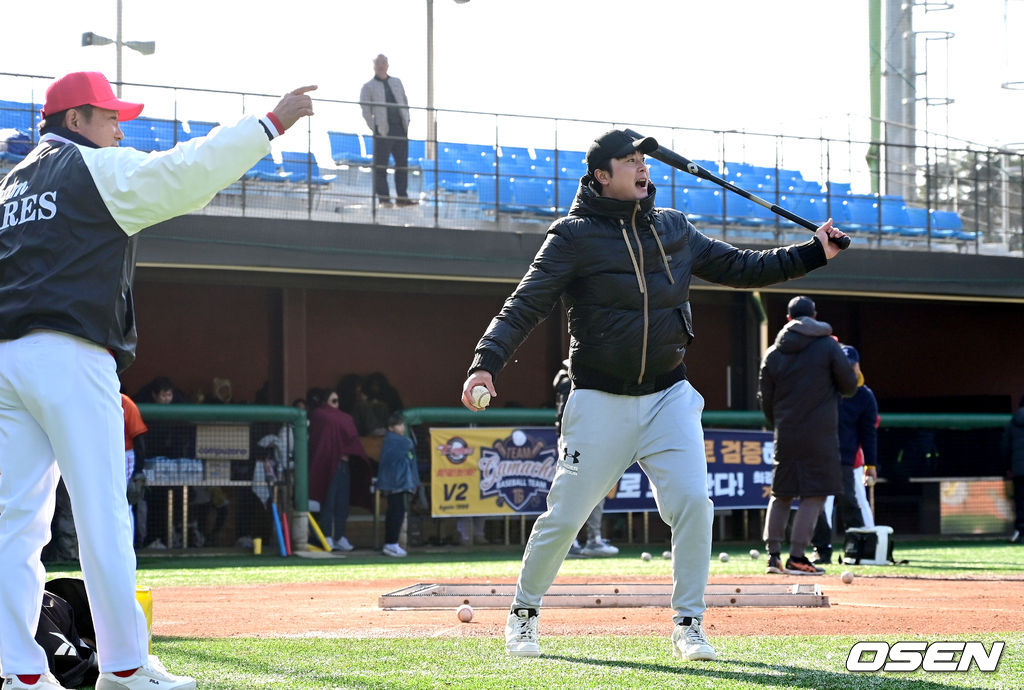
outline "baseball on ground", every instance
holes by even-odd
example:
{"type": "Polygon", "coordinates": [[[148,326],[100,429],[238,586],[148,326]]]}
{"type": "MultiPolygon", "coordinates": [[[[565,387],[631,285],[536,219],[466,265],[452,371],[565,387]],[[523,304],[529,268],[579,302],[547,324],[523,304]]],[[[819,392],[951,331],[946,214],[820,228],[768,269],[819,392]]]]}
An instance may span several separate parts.
{"type": "Polygon", "coordinates": [[[671,551],[667,550],[663,551],[662,555],[663,559],[671,559],[672,555],[671,551]]]}
{"type": "Polygon", "coordinates": [[[644,561],[650,561],[652,558],[652,554],[648,552],[643,552],[641,555],[641,559],[644,561]]]}
{"type": "Polygon", "coordinates": [[[760,554],[758,550],[756,549],[752,549],[749,551],[749,555],[751,559],[755,559],[759,558],[760,554]]]}
{"type": "Polygon", "coordinates": [[[728,562],[729,560],[729,554],[725,552],[721,552],[719,555],[719,560],[722,562],[728,562]]]}
{"type": "Polygon", "coordinates": [[[468,623],[472,621],[474,613],[473,608],[467,604],[462,604],[457,609],[457,616],[460,621],[464,623],[468,623]]]}
{"type": "Polygon", "coordinates": [[[854,579],[854,574],[850,571],[844,571],[841,575],[841,580],[846,584],[851,584],[854,579]]]}
{"type": "Polygon", "coordinates": [[[489,404],[491,399],[491,395],[486,387],[482,385],[476,385],[471,391],[471,401],[476,408],[481,409],[486,408],[489,404]]]}

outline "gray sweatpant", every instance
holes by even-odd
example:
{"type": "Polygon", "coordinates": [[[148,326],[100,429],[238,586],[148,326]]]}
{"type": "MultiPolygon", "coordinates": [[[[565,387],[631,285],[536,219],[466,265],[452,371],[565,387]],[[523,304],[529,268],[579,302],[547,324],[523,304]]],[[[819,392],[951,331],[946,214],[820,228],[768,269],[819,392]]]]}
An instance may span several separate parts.
{"type": "Polygon", "coordinates": [[[548,509],[536,521],[527,543],[513,605],[538,609],[567,554],[570,545],[598,501],[608,493],[631,463],[637,462],[650,479],[660,515],[672,530],[673,596],[674,621],[679,624],[684,617],[701,617],[705,609],[704,595],[710,566],[713,508],[707,492],[707,468],[701,417],[704,399],[685,379],[664,391],[644,396],[615,395],[588,389],[574,389],[566,402],[559,442],[560,456],[548,497],[548,509]]]}

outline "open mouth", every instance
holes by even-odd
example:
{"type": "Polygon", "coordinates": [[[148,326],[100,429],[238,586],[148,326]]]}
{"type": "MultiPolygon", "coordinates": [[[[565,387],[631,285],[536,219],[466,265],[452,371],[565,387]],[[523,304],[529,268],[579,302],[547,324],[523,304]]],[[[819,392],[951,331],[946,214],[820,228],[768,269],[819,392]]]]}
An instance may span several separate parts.
{"type": "Polygon", "coordinates": [[[638,189],[646,190],[649,181],[645,178],[640,178],[634,183],[638,189]]]}

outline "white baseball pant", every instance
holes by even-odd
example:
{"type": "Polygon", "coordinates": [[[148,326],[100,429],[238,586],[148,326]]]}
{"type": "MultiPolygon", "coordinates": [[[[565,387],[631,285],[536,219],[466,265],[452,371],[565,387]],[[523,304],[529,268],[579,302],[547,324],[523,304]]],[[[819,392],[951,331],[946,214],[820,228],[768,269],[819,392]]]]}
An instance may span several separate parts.
{"type": "Polygon", "coordinates": [[[62,474],[70,496],[79,543],[81,565],[95,625],[100,671],[132,670],[147,663],[148,645],[146,619],[136,599],[135,562],[126,496],[123,413],[114,358],[104,348],[77,337],[50,331],[35,331],[21,338],[0,343],[0,507],[0,563],[4,564],[0,587],[0,667],[6,675],[46,673],[48,664],[43,650],[34,640],[40,614],[45,573],[39,558],[42,549],[49,539],[58,479],[62,474]]]}
{"type": "Polygon", "coordinates": [[[712,537],[713,506],[707,491],[707,466],[701,417],[704,400],[688,381],[684,380],[659,393],[642,396],[615,395],[591,389],[573,389],[565,405],[559,442],[560,459],[548,496],[548,509],[536,521],[527,544],[516,589],[515,606],[539,608],[576,536],[596,504],[607,494],[630,465],[637,461],[650,480],[661,518],[672,528],[674,622],[680,623],[684,617],[701,617],[705,609],[704,594],[709,574],[712,537]]]}
{"type": "Polygon", "coordinates": [[[864,527],[871,528],[875,527],[874,517],[868,500],[864,481],[865,475],[865,468],[863,465],[853,469],[854,475],[853,486],[858,506],[860,510],[864,524],[864,527]]]}

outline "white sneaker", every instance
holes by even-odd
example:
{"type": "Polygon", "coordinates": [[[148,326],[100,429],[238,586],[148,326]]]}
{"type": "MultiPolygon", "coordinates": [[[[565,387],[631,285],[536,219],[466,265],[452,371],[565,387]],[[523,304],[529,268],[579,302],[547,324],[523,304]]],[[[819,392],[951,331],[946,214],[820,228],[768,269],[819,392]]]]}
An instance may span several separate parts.
{"type": "Polygon", "coordinates": [[[66,690],[50,672],[41,675],[35,684],[28,684],[21,681],[16,675],[3,678],[2,690],[66,690]]]}
{"type": "Polygon", "coordinates": [[[540,649],[538,639],[538,614],[536,609],[524,608],[517,608],[512,610],[508,617],[505,630],[506,650],[509,655],[535,657],[540,656],[540,649]]]}
{"type": "Polygon", "coordinates": [[[407,551],[402,548],[399,544],[395,543],[393,544],[386,544],[383,546],[382,553],[387,556],[398,557],[403,557],[407,556],[407,551]]]}
{"type": "Polygon", "coordinates": [[[588,541],[582,548],[582,555],[587,556],[591,556],[604,557],[617,555],[620,552],[618,548],[600,538],[598,538],[592,541],[588,541]]]}
{"type": "Polygon", "coordinates": [[[330,537],[329,536],[324,538],[325,541],[329,550],[334,550],[335,545],[334,540],[330,537]]]}
{"type": "Polygon", "coordinates": [[[130,676],[122,678],[110,673],[101,673],[95,685],[95,690],[126,690],[139,689],[162,690],[197,690],[196,682],[193,678],[173,675],[167,672],[156,656],[150,655],[146,665],[140,668],[130,676]]]}
{"type": "Polygon", "coordinates": [[[682,657],[688,660],[716,660],[715,650],[710,644],[702,628],[700,619],[693,617],[688,625],[680,624],[676,625],[672,637],[672,647],[673,657],[682,657]]]}
{"type": "Polygon", "coordinates": [[[354,550],[354,546],[343,536],[333,542],[332,547],[332,551],[342,551],[349,552],[354,550]]]}
{"type": "Polygon", "coordinates": [[[582,547],[577,539],[574,539],[569,549],[569,555],[582,555],[582,547]]]}

